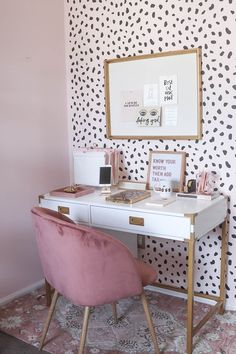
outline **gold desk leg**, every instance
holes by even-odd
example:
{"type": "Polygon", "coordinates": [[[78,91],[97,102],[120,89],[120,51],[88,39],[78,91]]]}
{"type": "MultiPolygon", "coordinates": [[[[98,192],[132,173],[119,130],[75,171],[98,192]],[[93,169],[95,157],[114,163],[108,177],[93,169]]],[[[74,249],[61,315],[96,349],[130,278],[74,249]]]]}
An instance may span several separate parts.
{"type": "Polygon", "coordinates": [[[222,314],[224,313],[226,289],[225,290],[226,275],[227,265],[226,267],[227,255],[228,243],[227,224],[227,220],[225,219],[222,225],[222,232],[221,251],[221,257],[220,276],[220,298],[222,302],[222,304],[220,308],[219,313],[222,314]]]}
{"type": "Polygon", "coordinates": [[[187,290],[188,288],[187,297],[187,354],[191,354],[192,353],[193,341],[193,314],[194,292],[194,265],[195,243],[195,238],[194,234],[191,234],[190,239],[188,243],[188,265],[187,290]]]}

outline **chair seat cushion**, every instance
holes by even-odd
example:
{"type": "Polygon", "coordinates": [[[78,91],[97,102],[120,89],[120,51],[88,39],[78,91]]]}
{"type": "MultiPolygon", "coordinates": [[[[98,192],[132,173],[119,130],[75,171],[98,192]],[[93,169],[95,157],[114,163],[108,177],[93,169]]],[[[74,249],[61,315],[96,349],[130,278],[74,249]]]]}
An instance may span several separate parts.
{"type": "Polygon", "coordinates": [[[141,277],[143,287],[144,286],[149,285],[153,283],[157,280],[157,272],[151,265],[147,264],[140,260],[136,259],[136,263],[140,277],[141,277]]]}

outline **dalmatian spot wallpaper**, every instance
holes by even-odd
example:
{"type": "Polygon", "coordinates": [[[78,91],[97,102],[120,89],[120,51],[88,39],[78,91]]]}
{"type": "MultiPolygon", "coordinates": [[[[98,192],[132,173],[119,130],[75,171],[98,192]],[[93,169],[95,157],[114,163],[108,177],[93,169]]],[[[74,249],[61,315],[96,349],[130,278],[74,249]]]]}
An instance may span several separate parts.
{"type": "MultiPolygon", "coordinates": [[[[120,168],[120,179],[127,179],[133,181],[146,182],[150,150],[171,151],[186,151],[186,179],[195,178],[198,172],[204,169],[213,172],[217,177],[217,185],[220,191],[228,197],[228,228],[229,238],[228,242],[227,303],[230,308],[236,309],[236,158],[236,78],[235,36],[236,30],[235,2],[231,0],[101,0],[67,0],[65,8],[66,48],[69,117],[71,125],[73,147],[95,146],[121,149],[120,168]],[[203,112],[202,121],[203,138],[199,140],[138,140],[126,139],[118,140],[106,138],[106,126],[104,80],[104,60],[123,57],[177,50],[198,48],[202,49],[202,93],[203,97],[202,108],[203,112]]],[[[180,242],[146,237],[145,249],[139,249],[139,256],[157,268],[160,282],[186,288],[187,254],[186,244],[180,242]]],[[[219,283],[219,271],[221,236],[221,229],[218,227],[197,242],[196,253],[196,290],[218,295],[219,283]]]]}

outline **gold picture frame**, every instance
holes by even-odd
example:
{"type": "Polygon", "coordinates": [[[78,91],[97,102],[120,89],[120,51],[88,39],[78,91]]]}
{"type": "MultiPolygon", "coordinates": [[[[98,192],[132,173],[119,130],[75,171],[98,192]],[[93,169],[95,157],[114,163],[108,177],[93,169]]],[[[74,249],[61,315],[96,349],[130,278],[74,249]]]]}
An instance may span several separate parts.
{"type": "Polygon", "coordinates": [[[192,49],[164,52],[153,54],[111,59],[105,60],[104,66],[105,82],[106,120],[107,139],[201,139],[202,135],[202,112],[201,65],[201,48],[192,49]]]}
{"type": "Polygon", "coordinates": [[[161,179],[171,180],[173,184],[173,192],[182,192],[183,190],[185,179],[186,157],[186,152],[164,151],[150,151],[149,159],[149,163],[147,177],[147,182],[146,189],[153,189],[153,185],[157,183],[161,179]]]}

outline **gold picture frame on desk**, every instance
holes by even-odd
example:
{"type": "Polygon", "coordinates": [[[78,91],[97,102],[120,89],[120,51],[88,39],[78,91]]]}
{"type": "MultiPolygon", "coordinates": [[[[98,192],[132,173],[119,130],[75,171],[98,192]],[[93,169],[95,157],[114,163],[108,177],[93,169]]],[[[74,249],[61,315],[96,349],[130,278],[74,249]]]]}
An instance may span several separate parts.
{"type": "Polygon", "coordinates": [[[173,184],[173,192],[179,192],[183,191],[185,173],[186,163],[186,152],[164,151],[150,151],[149,162],[147,177],[147,189],[153,189],[153,186],[158,183],[160,179],[171,180],[173,184]]]}
{"type": "Polygon", "coordinates": [[[201,129],[202,121],[201,58],[201,48],[196,48],[192,49],[164,52],[130,57],[109,59],[104,62],[105,80],[106,120],[107,138],[116,139],[201,139],[202,133],[201,129]]]}

